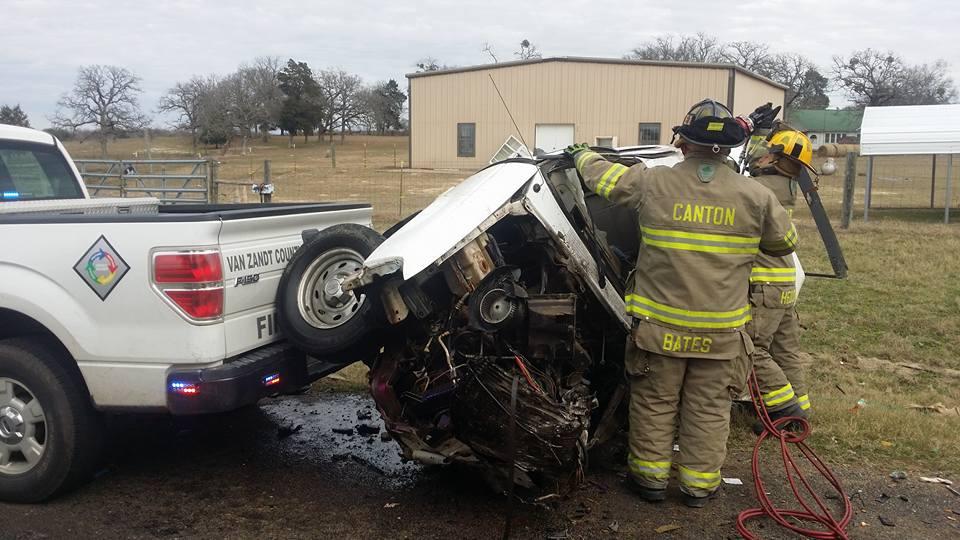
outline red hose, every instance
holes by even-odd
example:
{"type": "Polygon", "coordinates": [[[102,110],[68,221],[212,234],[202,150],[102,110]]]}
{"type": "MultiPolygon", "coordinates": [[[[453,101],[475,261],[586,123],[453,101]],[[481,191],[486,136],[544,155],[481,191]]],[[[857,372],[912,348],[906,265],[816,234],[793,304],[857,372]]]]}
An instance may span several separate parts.
{"type": "Polygon", "coordinates": [[[821,458],[804,442],[811,432],[810,425],[804,418],[786,417],[772,421],[763,402],[755,372],[749,378],[749,388],[757,414],[765,429],[756,442],[753,452],[751,464],[756,494],[761,507],[745,510],[738,515],[736,525],[738,533],[747,540],[758,540],[758,536],[749,531],[746,525],[747,520],[767,516],[782,527],[800,535],[819,540],[848,540],[846,528],[852,517],[852,506],[839,481],[821,458]],[[760,470],[760,449],[767,438],[779,440],[781,454],[790,488],[803,510],[789,510],[776,508],[767,494],[760,470]],[[788,444],[795,444],[804,456],[837,492],[844,505],[843,517],[838,522],[804,476],[790,452],[788,444]],[[780,429],[792,423],[801,427],[799,433],[780,429]],[[800,527],[801,523],[817,523],[821,526],[815,529],[800,527]],[[806,496],[801,495],[800,484],[806,490],[806,496]],[[815,509],[809,501],[815,503],[815,509]]]}

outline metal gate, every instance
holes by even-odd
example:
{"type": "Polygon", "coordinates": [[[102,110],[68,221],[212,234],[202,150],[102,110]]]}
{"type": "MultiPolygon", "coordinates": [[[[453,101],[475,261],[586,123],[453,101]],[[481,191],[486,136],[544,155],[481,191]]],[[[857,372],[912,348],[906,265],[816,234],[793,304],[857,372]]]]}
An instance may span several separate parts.
{"type": "Polygon", "coordinates": [[[164,204],[207,204],[210,200],[210,166],[207,160],[107,160],[85,159],[74,161],[92,197],[139,197],[148,196],[157,198],[164,204]]]}

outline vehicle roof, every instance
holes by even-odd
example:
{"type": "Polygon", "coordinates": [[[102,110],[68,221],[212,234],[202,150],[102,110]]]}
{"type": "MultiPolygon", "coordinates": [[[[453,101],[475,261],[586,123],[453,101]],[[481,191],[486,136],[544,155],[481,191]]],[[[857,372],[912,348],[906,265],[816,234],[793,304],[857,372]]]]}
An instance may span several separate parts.
{"type": "Polygon", "coordinates": [[[0,139],[15,140],[20,141],[53,144],[55,140],[53,136],[45,132],[33,129],[4,124],[0,124],[0,139]]]}

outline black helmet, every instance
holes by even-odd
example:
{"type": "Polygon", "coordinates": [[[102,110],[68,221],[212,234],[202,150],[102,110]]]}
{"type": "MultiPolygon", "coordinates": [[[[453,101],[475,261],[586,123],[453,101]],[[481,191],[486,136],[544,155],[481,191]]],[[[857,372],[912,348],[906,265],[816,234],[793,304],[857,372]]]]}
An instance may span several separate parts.
{"type": "Polygon", "coordinates": [[[742,145],[746,140],[748,135],[741,124],[734,117],[730,110],[725,106],[711,99],[705,99],[692,107],[684,118],[682,125],[673,128],[674,138],[678,137],[692,144],[724,148],[730,148],[742,145]]]}

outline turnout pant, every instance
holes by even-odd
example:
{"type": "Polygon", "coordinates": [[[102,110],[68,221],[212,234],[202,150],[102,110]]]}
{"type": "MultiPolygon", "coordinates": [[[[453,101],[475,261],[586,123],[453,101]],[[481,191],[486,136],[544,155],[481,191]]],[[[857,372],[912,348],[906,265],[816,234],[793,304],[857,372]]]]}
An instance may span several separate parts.
{"type": "Polygon", "coordinates": [[[771,308],[753,305],[754,342],[755,350],[752,358],[763,400],[768,410],[772,412],[781,410],[796,404],[804,411],[810,410],[810,405],[805,375],[805,368],[799,354],[800,344],[800,329],[799,320],[795,307],[779,308],[771,308]]]}
{"type": "Polygon", "coordinates": [[[738,385],[748,359],[724,360],[669,357],[641,350],[628,340],[626,367],[631,386],[628,465],[634,481],[648,488],[663,489],[667,486],[673,459],[673,445],[675,433],[679,439],[679,453],[676,459],[681,489],[686,493],[698,497],[707,496],[716,490],[721,482],[720,469],[725,459],[731,407],[731,387],[738,385]]]}

